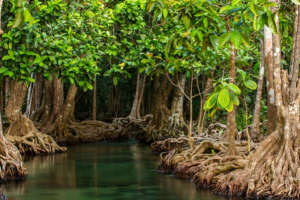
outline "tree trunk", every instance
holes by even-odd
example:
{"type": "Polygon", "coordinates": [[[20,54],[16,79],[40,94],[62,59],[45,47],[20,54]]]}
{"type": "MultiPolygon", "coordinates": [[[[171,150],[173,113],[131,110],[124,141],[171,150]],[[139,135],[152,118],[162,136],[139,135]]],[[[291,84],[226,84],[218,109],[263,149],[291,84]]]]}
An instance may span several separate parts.
{"type": "Polygon", "coordinates": [[[207,94],[213,89],[212,84],[213,84],[212,79],[208,78],[207,79],[204,92],[203,95],[203,97],[201,99],[200,110],[197,122],[197,131],[200,135],[203,131],[204,117],[205,112],[203,108],[204,106],[204,104],[207,98],[207,94]]]}
{"type": "MultiPolygon", "coordinates": [[[[258,142],[259,142],[261,138],[260,133],[260,111],[262,94],[263,84],[265,64],[264,62],[265,58],[264,53],[264,43],[262,38],[260,42],[261,47],[260,52],[260,67],[259,74],[257,91],[256,98],[255,107],[251,129],[251,133],[250,134],[253,141],[258,142]]],[[[261,31],[262,33],[264,32],[262,31],[261,31]]]]}
{"type": "Polygon", "coordinates": [[[276,128],[276,113],[275,100],[273,74],[274,70],[273,67],[273,42],[272,33],[271,29],[266,26],[264,28],[265,53],[266,61],[266,77],[267,83],[268,103],[268,111],[267,116],[268,120],[267,129],[267,135],[270,135],[276,128]]]}
{"type": "Polygon", "coordinates": [[[153,111],[152,109],[153,119],[152,124],[155,125],[158,130],[162,129],[168,122],[170,111],[167,106],[169,95],[172,88],[170,87],[173,87],[168,84],[168,79],[166,75],[163,75],[159,76],[154,76],[154,82],[153,99],[154,97],[153,106],[153,111]]]}
{"type": "MultiPolygon", "coordinates": [[[[96,94],[97,84],[97,77],[95,74],[95,79],[93,85],[93,109],[92,120],[96,120],[97,110],[97,98],[96,94]]],[[[75,102],[74,105],[75,107],[75,102]]]]}
{"type": "Polygon", "coordinates": [[[58,114],[60,111],[63,105],[63,86],[59,79],[54,75],[52,80],[53,84],[52,91],[53,91],[52,100],[52,109],[51,116],[49,120],[46,124],[41,127],[41,131],[44,132],[49,128],[49,126],[53,124],[55,120],[59,117],[58,114]]]}
{"type": "Polygon", "coordinates": [[[37,110],[40,106],[41,105],[42,89],[43,74],[41,73],[36,73],[35,77],[35,81],[34,86],[35,84],[34,100],[35,98],[34,105],[31,107],[33,108],[33,112],[30,114],[32,114],[37,111],[37,110]]]}
{"type": "MultiPolygon", "coordinates": [[[[274,44],[274,78],[275,100],[277,120],[275,131],[268,136],[265,140],[261,142],[249,159],[247,166],[242,170],[229,173],[225,179],[230,181],[228,184],[228,191],[231,195],[240,194],[244,194],[248,197],[264,198],[269,197],[275,197],[279,199],[299,199],[300,193],[299,189],[300,165],[299,156],[300,142],[299,107],[299,98],[300,84],[298,76],[299,69],[300,37],[299,6],[295,5],[296,8],[294,24],[294,28],[295,32],[293,40],[293,49],[291,57],[290,69],[289,76],[287,71],[281,69],[281,59],[280,36],[279,34],[273,34],[274,44]]],[[[279,33],[279,17],[277,12],[275,16],[275,22],[279,33]]],[[[222,178],[220,184],[224,181],[222,178]]],[[[267,40],[270,38],[264,38],[267,40]]]]}
{"type": "Polygon", "coordinates": [[[7,105],[5,109],[6,116],[9,123],[10,124],[16,120],[21,114],[22,116],[22,107],[27,94],[27,89],[28,89],[25,83],[19,83],[15,80],[12,80],[11,83],[11,95],[7,105]]]}
{"type": "Polygon", "coordinates": [[[39,122],[40,123],[40,127],[42,127],[50,120],[51,112],[51,93],[52,95],[51,86],[51,81],[47,80],[44,80],[44,99],[43,101],[45,105],[44,108],[41,118],[39,122]]]}
{"type": "Polygon", "coordinates": [[[68,137],[66,127],[69,121],[69,119],[71,111],[75,111],[73,109],[73,105],[75,101],[76,91],[77,93],[77,87],[72,84],[70,84],[67,96],[63,104],[63,105],[59,110],[53,123],[50,124],[50,125],[45,131],[46,134],[51,135],[58,141],[61,143],[66,143],[66,137],[68,137]]]}
{"type": "Polygon", "coordinates": [[[22,115],[22,107],[24,103],[27,93],[27,87],[25,83],[18,83],[16,79],[11,82],[11,96],[7,105],[5,109],[6,116],[10,126],[7,130],[5,136],[6,139],[11,142],[19,148],[20,153],[25,154],[52,154],[56,152],[61,152],[66,150],[66,148],[62,148],[57,145],[51,137],[40,132],[36,128],[30,119],[22,115]]]}
{"type": "Polygon", "coordinates": [[[132,107],[131,112],[128,118],[139,119],[141,118],[140,114],[141,104],[143,98],[145,85],[146,79],[146,74],[143,75],[142,80],[140,73],[138,68],[137,77],[136,89],[134,101],[132,107]]]}
{"type": "Polygon", "coordinates": [[[186,76],[184,73],[180,73],[178,80],[178,84],[182,89],[181,89],[178,87],[176,87],[175,92],[173,98],[171,112],[169,119],[169,126],[168,131],[170,135],[175,138],[179,136],[180,134],[180,130],[184,129],[182,128],[187,128],[187,124],[185,123],[183,113],[183,109],[184,95],[182,91],[183,88],[185,88],[186,80],[186,76]]]}
{"type": "Polygon", "coordinates": [[[5,77],[5,107],[8,103],[8,102],[10,95],[11,86],[10,82],[10,78],[9,77],[5,77]]]}
{"type": "MultiPolygon", "coordinates": [[[[235,108],[232,110],[234,111],[228,112],[227,117],[227,133],[229,136],[229,145],[227,153],[227,155],[234,155],[238,154],[235,143],[235,136],[237,135],[237,131],[235,117],[235,108]]],[[[229,76],[230,77],[229,82],[234,84],[235,82],[236,73],[235,64],[235,57],[236,51],[232,41],[230,41],[231,45],[231,56],[230,54],[231,66],[229,76]]],[[[229,18],[227,17],[226,27],[228,32],[230,31],[229,18]]]]}

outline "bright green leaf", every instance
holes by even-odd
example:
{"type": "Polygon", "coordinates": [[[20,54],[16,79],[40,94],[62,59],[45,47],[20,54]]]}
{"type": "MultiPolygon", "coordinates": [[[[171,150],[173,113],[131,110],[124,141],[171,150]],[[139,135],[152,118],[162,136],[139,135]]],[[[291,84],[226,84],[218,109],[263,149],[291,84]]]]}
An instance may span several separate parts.
{"type": "Polygon", "coordinates": [[[212,95],[207,101],[207,108],[210,109],[215,106],[216,103],[218,98],[219,93],[216,93],[212,95]]]}
{"type": "Polygon", "coordinates": [[[222,90],[219,95],[218,97],[218,101],[223,108],[226,108],[228,105],[230,101],[229,93],[227,89],[222,89],[222,90]]]}

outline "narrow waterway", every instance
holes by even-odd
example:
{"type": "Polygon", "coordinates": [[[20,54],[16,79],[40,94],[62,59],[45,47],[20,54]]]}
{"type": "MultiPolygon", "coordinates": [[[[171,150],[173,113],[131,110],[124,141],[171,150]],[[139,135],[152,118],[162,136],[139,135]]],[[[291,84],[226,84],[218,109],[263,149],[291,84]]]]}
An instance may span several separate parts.
{"type": "Polygon", "coordinates": [[[153,171],[159,164],[159,155],[151,155],[149,146],[138,143],[133,140],[128,140],[124,142],[104,142],[98,143],[77,145],[68,147],[67,152],[60,154],[49,156],[44,156],[26,157],[25,162],[29,175],[27,180],[17,183],[2,184],[0,187],[9,200],[94,200],[98,199],[105,200],[122,200],[127,199],[133,200],[137,199],[150,200],[219,200],[227,198],[214,195],[208,190],[197,190],[189,180],[176,179],[170,175],[161,174],[153,171]]]}

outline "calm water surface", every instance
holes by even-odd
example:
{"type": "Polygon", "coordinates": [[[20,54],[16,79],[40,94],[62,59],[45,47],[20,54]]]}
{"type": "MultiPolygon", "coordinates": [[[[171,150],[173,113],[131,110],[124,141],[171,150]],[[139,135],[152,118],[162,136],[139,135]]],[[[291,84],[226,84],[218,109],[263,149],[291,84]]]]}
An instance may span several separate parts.
{"type": "Polygon", "coordinates": [[[0,188],[8,198],[8,200],[65,200],[69,199],[74,200],[94,200],[98,199],[105,200],[133,200],[137,199],[150,200],[218,200],[227,199],[213,194],[208,190],[197,190],[189,180],[176,179],[170,175],[161,174],[153,171],[159,164],[159,155],[150,155],[150,147],[132,140],[122,142],[105,142],[90,144],[83,144],[69,147],[66,153],[49,156],[38,156],[25,158],[25,163],[30,177],[25,181],[1,185],[0,188]]]}

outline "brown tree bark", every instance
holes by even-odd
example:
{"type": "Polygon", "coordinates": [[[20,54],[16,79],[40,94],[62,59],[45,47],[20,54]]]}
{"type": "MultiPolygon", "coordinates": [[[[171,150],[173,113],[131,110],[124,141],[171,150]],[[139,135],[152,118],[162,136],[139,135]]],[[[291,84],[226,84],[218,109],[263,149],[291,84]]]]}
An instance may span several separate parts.
{"type": "Polygon", "coordinates": [[[264,34],[265,40],[264,38],[265,43],[266,71],[267,90],[268,96],[268,111],[267,116],[268,120],[267,129],[267,135],[271,134],[276,128],[276,114],[275,99],[273,73],[274,75],[273,52],[273,40],[272,33],[271,29],[266,26],[264,28],[264,34]]]}
{"type": "Polygon", "coordinates": [[[129,117],[130,118],[136,119],[140,119],[141,117],[140,113],[142,98],[143,100],[144,91],[146,80],[146,75],[145,73],[141,79],[141,76],[139,70],[139,68],[137,74],[137,78],[136,89],[135,96],[131,111],[129,117]]]}
{"type": "MultiPolygon", "coordinates": [[[[255,107],[251,129],[250,135],[253,141],[257,142],[261,140],[260,131],[260,111],[262,94],[263,84],[265,66],[265,62],[264,43],[262,38],[260,42],[261,47],[260,52],[260,66],[258,82],[256,98],[255,107]]],[[[260,32],[263,33],[263,30],[260,32]]]]}
{"type": "Polygon", "coordinates": [[[260,144],[250,156],[246,166],[243,170],[235,171],[231,172],[223,178],[219,180],[219,184],[232,195],[239,194],[244,194],[248,197],[264,198],[269,197],[273,197],[285,199],[298,199],[300,195],[299,186],[300,165],[299,156],[300,147],[299,102],[300,82],[298,77],[299,67],[300,39],[299,6],[295,4],[295,13],[294,28],[295,32],[293,40],[293,50],[289,73],[285,70],[281,70],[281,54],[279,22],[278,12],[276,13],[275,18],[278,34],[273,34],[274,46],[274,78],[275,100],[277,120],[275,131],[264,140],[260,144]],[[223,184],[225,179],[230,181],[225,181],[226,187],[223,184]]]}
{"type": "MultiPolygon", "coordinates": [[[[93,107],[92,120],[96,120],[97,110],[97,98],[96,93],[97,87],[97,83],[96,79],[97,77],[95,74],[95,79],[93,85],[93,107]]],[[[75,103],[74,104],[75,106],[75,103]]]]}
{"type": "Polygon", "coordinates": [[[204,106],[204,104],[207,98],[207,94],[212,91],[213,91],[213,87],[212,83],[213,85],[212,79],[208,78],[207,79],[205,87],[203,94],[203,97],[201,96],[200,95],[201,99],[200,110],[197,122],[197,131],[200,135],[203,131],[203,127],[204,123],[205,112],[203,108],[204,106]]]}
{"type": "MultiPolygon", "coordinates": [[[[235,143],[235,136],[237,135],[237,131],[235,117],[235,108],[232,110],[234,111],[228,112],[227,117],[227,133],[229,136],[229,146],[227,151],[227,155],[236,155],[238,154],[235,143]]],[[[234,46],[231,40],[230,39],[231,46],[231,50],[230,61],[231,66],[229,74],[230,80],[229,78],[229,83],[235,83],[236,73],[235,65],[236,51],[234,46]]],[[[227,17],[226,20],[226,26],[228,33],[230,30],[229,17],[227,17]]]]}
{"type": "Polygon", "coordinates": [[[164,73],[163,75],[159,76],[154,76],[153,81],[154,85],[153,94],[153,105],[152,110],[153,118],[152,125],[155,125],[158,130],[162,129],[168,122],[169,114],[170,116],[170,111],[167,106],[168,101],[169,97],[172,87],[173,87],[171,83],[169,83],[168,78],[164,73]]]}
{"type": "Polygon", "coordinates": [[[52,109],[50,118],[45,125],[44,122],[40,128],[42,132],[45,132],[47,128],[48,129],[50,125],[52,125],[57,118],[58,118],[58,114],[60,111],[63,105],[64,100],[63,99],[63,86],[59,79],[54,75],[53,77],[52,84],[53,85],[52,88],[52,109]]]}
{"type": "Polygon", "coordinates": [[[32,114],[39,108],[41,104],[42,90],[43,74],[41,73],[36,73],[35,78],[35,91],[34,96],[35,102],[34,100],[34,105],[32,106],[33,110],[32,114]]]}
{"type": "Polygon", "coordinates": [[[10,78],[9,77],[5,77],[5,107],[8,103],[8,102],[10,95],[11,86],[10,82],[10,78]]]}
{"type": "Polygon", "coordinates": [[[52,154],[57,152],[61,152],[66,150],[66,148],[62,148],[57,145],[51,137],[44,134],[38,131],[30,119],[22,115],[22,107],[24,103],[27,93],[28,88],[25,83],[18,83],[16,79],[11,82],[11,96],[5,109],[6,117],[11,126],[7,130],[5,134],[6,139],[11,142],[19,148],[20,153],[25,154],[52,154]]]}
{"type": "Polygon", "coordinates": [[[169,125],[168,129],[169,135],[170,135],[175,138],[179,136],[181,130],[188,127],[184,119],[183,112],[183,105],[184,99],[183,88],[185,88],[186,82],[186,76],[184,73],[180,73],[178,76],[178,83],[174,94],[172,103],[171,112],[169,119],[169,125]]]}

